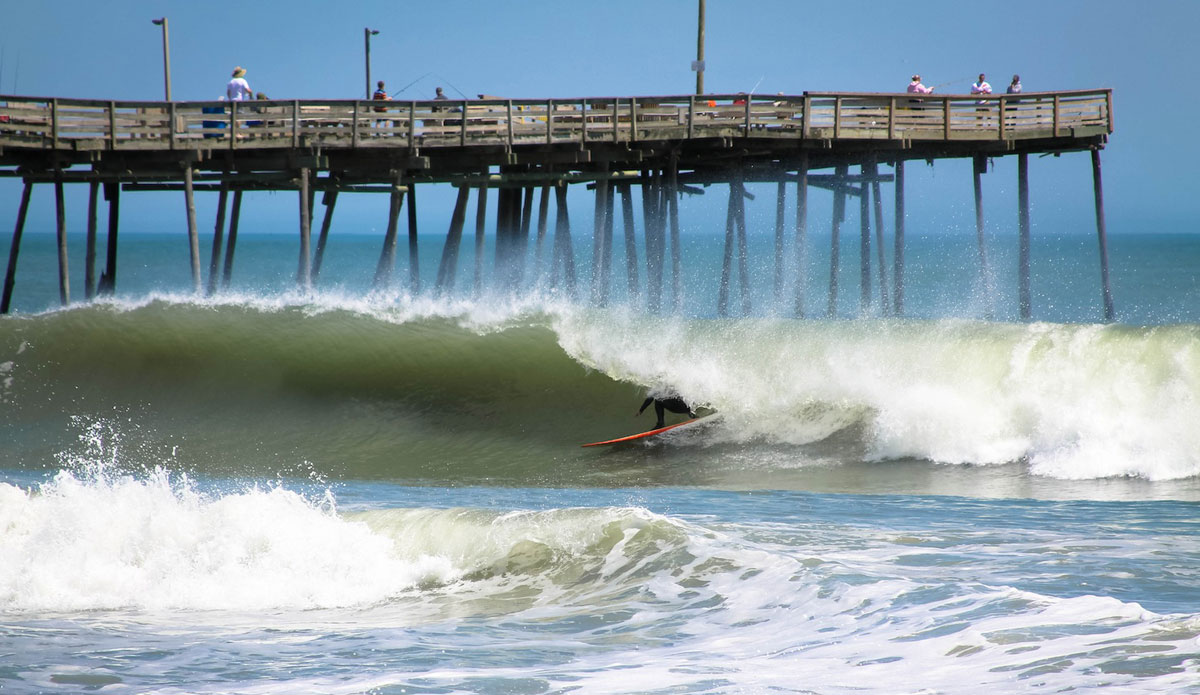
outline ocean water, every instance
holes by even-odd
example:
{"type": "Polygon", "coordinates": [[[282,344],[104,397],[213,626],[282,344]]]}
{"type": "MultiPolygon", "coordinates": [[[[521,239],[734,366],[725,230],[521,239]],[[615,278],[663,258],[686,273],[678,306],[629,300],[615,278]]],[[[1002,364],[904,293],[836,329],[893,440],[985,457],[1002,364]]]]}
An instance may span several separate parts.
{"type": "MultiPolygon", "coordinates": [[[[770,225],[752,228],[746,314],[735,274],[728,317],[716,316],[722,238],[685,232],[679,309],[655,314],[627,286],[618,231],[613,296],[606,307],[589,300],[590,239],[576,238],[581,287],[574,293],[542,284],[532,248],[519,293],[474,292],[473,246],[464,244],[456,289],[432,293],[441,239],[421,237],[423,292],[410,294],[403,251],[390,289],[371,290],[380,236],[334,233],[316,290],[295,290],[296,243],[291,235],[242,234],[232,287],[210,298],[191,295],[185,242],[179,233],[123,236],[116,296],[59,309],[53,236],[26,236],[12,313],[0,327],[0,693],[931,693],[1020,692],[1191,693],[1200,688],[1200,240],[1183,233],[1114,235],[1109,241],[1118,321],[1103,324],[1095,237],[1063,232],[1035,236],[1032,322],[1016,321],[1015,238],[993,238],[990,277],[979,270],[973,236],[911,234],[903,319],[859,301],[857,233],[845,236],[836,317],[825,317],[829,238],[815,233],[804,269],[804,319],[794,318],[797,265],[791,246],[777,295],[770,225]],[[578,445],[647,429],[654,415],[633,416],[647,391],[670,388],[713,416],[662,437],[622,447],[587,449],[578,445]]],[[[72,294],[83,294],[79,262],[73,259],[72,294]]],[[[488,241],[484,280],[496,273],[488,241]]]]}

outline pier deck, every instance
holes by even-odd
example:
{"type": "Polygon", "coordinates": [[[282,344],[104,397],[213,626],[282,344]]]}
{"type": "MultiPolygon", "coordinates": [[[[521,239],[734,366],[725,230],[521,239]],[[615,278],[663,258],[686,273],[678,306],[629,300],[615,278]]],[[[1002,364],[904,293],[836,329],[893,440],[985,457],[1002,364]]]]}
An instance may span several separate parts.
{"type": "MultiPolygon", "coordinates": [[[[881,297],[887,297],[879,183],[895,183],[893,302],[883,301],[884,313],[903,312],[903,164],[910,160],[973,157],[981,264],[986,271],[980,179],[988,158],[1015,154],[1019,161],[1022,317],[1028,317],[1028,154],[1091,152],[1101,248],[1106,319],[1114,313],[1108,288],[1099,154],[1113,130],[1111,89],[982,96],[807,92],[799,95],[730,95],[416,101],[290,100],[231,102],[132,102],[0,95],[0,177],[18,177],[25,183],[0,313],[7,311],[31,185],[52,182],[56,188],[62,298],[69,301],[62,187],[64,183],[90,183],[89,250],[94,245],[97,186],[109,203],[109,265],[99,285],[111,291],[115,276],[118,197],[121,190],[181,190],[186,193],[192,269],[197,291],[202,288],[193,192],[219,189],[221,196],[208,288],[215,290],[227,193],[235,193],[225,271],[228,283],[241,193],[250,190],[300,191],[300,283],[307,286],[316,278],[337,192],[386,192],[393,198],[376,280],[386,282],[395,257],[397,220],[404,197],[409,197],[410,269],[417,290],[415,193],[418,183],[450,183],[461,188],[442,257],[439,285],[453,285],[469,189],[479,190],[476,236],[481,239],[487,189],[500,189],[496,225],[498,257],[519,258],[528,243],[534,187],[543,187],[537,225],[539,244],[545,229],[549,187],[557,189],[554,262],[567,282],[574,283],[565,187],[582,182],[597,190],[593,235],[593,293],[603,301],[611,280],[613,201],[619,192],[624,210],[627,260],[635,258],[629,186],[642,186],[648,304],[658,310],[667,246],[671,248],[672,293],[679,290],[678,196],[702,191],[695,184],[728,184],[730,189],[720,313],[726,313],[734,243],[738,246],[744,310],[748,310],[745,271],[745,183],[777,182],[776,292],[782,285],[785,183],[796,182],[796,253],[805,243],[809,185],[835,192],[829,312],[835,307],[839,228],[849,195],[861,199],[863,302],[870,303],[870,200],[873,195],[881,297]],[[326,212],[315,254],[309,246],[314,191],[325,191],[326,212]],[[893,165],[895,176],[879,174],[879,163],[893,165]]],[[[95,293],[89,264],[87,297],[95,293]]]]}

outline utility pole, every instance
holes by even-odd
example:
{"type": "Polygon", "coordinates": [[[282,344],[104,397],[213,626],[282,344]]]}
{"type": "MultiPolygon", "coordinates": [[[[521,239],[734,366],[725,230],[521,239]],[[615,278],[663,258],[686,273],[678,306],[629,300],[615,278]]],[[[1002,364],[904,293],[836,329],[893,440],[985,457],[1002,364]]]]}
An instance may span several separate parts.
{"type": "Polygon", "coordinates": [[[371,80],[370,45],[370,36],[379,34],[379,31],[364,27],[365,54],[366,74],[366,91],[365,98],[370,100],[372,95],[371,80]]]}
{"type": "Polygon", "coordinates": [[[165,96],[166,101],[171,101],[171,82],[170,71],[169,42],[168,21],[166,17],[152,20],[153,24],[158,25],[162,27],[163,52],[164,70],[165,96]]]}
{"type": "Polygon", "coordinates": [[[693,68],[696,72],[696,95],[702,95],[704,91],[704,51],[705,29],[705,0],[698,0],[698,27],[697,50],[697,59],[693,64],[693,68]]]}

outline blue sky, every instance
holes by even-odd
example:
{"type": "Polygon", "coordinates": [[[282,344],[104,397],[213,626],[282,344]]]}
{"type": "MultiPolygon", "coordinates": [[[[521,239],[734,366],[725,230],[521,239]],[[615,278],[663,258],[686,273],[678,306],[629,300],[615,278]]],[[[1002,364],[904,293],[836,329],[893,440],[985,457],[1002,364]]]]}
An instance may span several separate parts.
{"type": "MultiPolygon", "coordinates": [[[[436,2],[368,1],[339,3],[307,1],[230,3],[57,1],[6,4],[0,31],[0,93],[110,99],[162,99],[161,32],[150,19],[169,17],[173,98],[180,100],[212,99],[220,95],[234,65],[246,66],[251,87],[274,98],[360,98],[364,86],[363,27],[379,29],[372,41],[372,78],[385,80],[396,98],[430,98],[438,84],[452,97],[482,93],[521,98],[686,94],[694,90],[697,0],[509,1],[440,0],[436,2]]],[[[1200,2],[1155,0],[1140,3],[1110,0],[840,2],[707,0],[706,90],[716,92],[901,91],[915,71],[929,84],[949,83],[939,92],[964,92],[980,70],[1001,90],[1014,72],[1020,73],[1027,91],[1113,87],[1116,131],[1103,155],[1109,232],[1197,231],[1200,207],[1193,170],[1199,153],[1188,116],[1200,112],[1194,80],[1194,30],[1200,23],[1200,2]]],[[[1090,163],[1086,153],[1032,160],[1033,224],[1057,230],[1093,230],[1090,163]]],[[[910,167],[908,213],[935,231],[973,225],[970,164],[965,160],[910,167]]],[[[182,201],[162,193],[122,197],[123,231],[161,231],[182,226],[182,201]]],[[[1015,227],[1016,162],[1002,157],[984,181],[990,231],[1003,234],[1015,227]]],[[[366,200],[338,204],[338,227],[382,228],[386,204],[380,196],[358,196],[366,200]]],[[[244,208],[244,229],[296,214],[293,196],[262,194],[262,202],[244,208]]],[[[53,232],[53,205],[48,189],[36,192],[27,232],[53,232]]],[[[448,193],[422,199],[423,231],[438,231],[449,214],[448,193]]],[[[11,231],[20,185],[0,180],[0,231],[11,231]]],[[[68,214],[73,232],[82,227],[84,191],[75,190],[68,214]]],[[[211,201],[201,197],[200,219],[211,219],[211,201]]]]}

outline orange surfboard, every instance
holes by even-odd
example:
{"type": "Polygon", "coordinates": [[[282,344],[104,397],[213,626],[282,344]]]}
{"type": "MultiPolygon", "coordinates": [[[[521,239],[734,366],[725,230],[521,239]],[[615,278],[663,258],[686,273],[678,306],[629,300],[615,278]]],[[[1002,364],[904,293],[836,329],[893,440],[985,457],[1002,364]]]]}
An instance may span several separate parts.
{"type": "Polygon", "coordinates": [[[617,444],[635,441],[655,436],[674,429],[694,424],[710,416],[707,415],[687,420],[667,426],[614,439],[584,444],[580,445],[583,447],[593,447],[617,444]]]}

